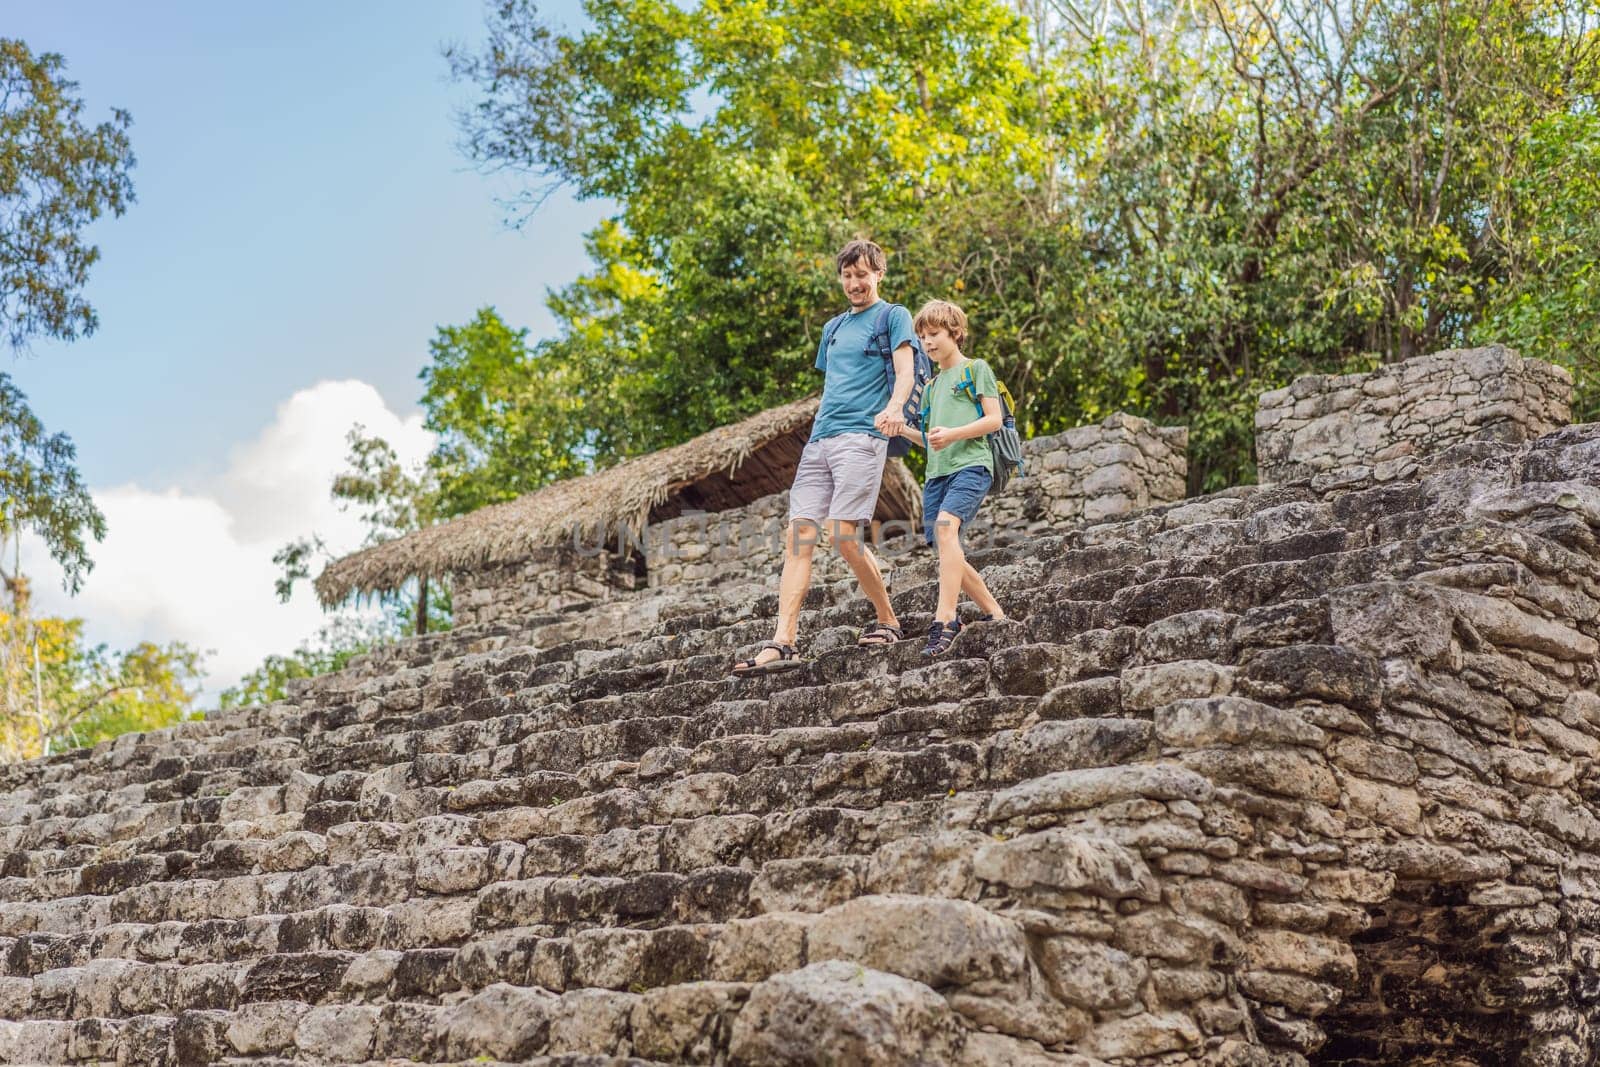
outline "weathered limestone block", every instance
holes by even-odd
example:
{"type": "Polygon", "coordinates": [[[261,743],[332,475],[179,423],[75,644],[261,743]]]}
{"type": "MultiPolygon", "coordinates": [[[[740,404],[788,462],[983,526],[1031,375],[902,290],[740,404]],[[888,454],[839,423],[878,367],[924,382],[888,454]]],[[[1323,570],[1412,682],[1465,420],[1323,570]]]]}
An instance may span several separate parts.
{"type": "Polygon", "coordinates": [[[1104,1012],[1122,1008],[1135,1003],[1149,975],[1149,967],[1146,961],[1105,944],[1068,937],[1053,937],[1044,941],[1041,951],[1040,966],[1056,995],[1067,1003],[1097,1012],[1104,1012]]]}
{"type": "Polygon", "coordinates": [[[1135,799],[1207,801],[1214,791],[1208,779],[1185,768],[1169,764],[1140,764],[1128,766],[1067,771],[1046,775],[996,793],[988,804],[988,817],[993,823],[1023,816],[1085,809],[1116,801],[1135,799]]]}
{"type": "Polygon", "coordinates": [[[312,1008],[301,1017],[295,1029],[295,1045],[307,1056],[326,1061],[359,1063],[369,1058],[375,1036],[379,1012],[379,1008],[360,1005],[324,1005],[312,1008]]]}
{"type": "Polygon", "coordinates": [[[1096,1027],[1082,1047],[1085,1052],[1104,1059],[1153,1056],[1165,1053],[1198,1051],[1203,1039],[1200,1029],[1189,1015],[1179,1012],[1167,1012],[1159,1014],[1145,1013],[1104,1023],[1096,1027]]]}
{"type": "Polygon", "coordinates": [[[551,1020],[560,999],[545,991],[496,983],[450,1009],[446,1021],[448,1055],[462,1060],[484,1055],[499,1060],[525,1059],[543,1051],[547,1044],[551,1020]]]}
{"type": "Polygon", "coordinates": [[[1022,931],[1014,924],[972,903],[897,895],[861,897],[823,912],[807,932],[807,957],[813,962],[835,959],[849,960],[880,971],[897,974],[934,988],[1018,979],[1023,973],[1027,952],[1022,931]]]}
{"type": "Polygon", "coordinates": [[[1259,398],[1256,417],[1258,470],[1263,484],[1293,481],[1321,475],[1336,485],[1341,473],[1360,468],[1369,480],[1388,481],[1416,469],[1415,461],[1467,441],[1521,442],[1558,429],[1570,420],[1571,375],[1563,368],[1523,357],[1501,345],[1432,353],[1366,374],[1300,377],[1289,387],[1265,393],[1259,398]]]}
{"type": "Polygon", "coordinates": [[[692,982],[650,990],[639,998],[631,1014],[631,1034],[635,1054],[655,1060],[698,1063],[708,1062],[727,1044],[730,1028],[750,989],[741,983],[692,982]]]}
{"type": "Polygon", "coordinates": [[[776,860],[766,864],[750,887],[749,894],[752,904],[765,912],[819,912],[850,899],[858,894],[865,863],[861,858],[849,856],[776,860]]]}
{"type": "Polygon", "coordinates": [[[595,1055],[614,1055],[630,1032],[630,1018],[642,999],[638,994],[594,989],[580,989],[564,993],[551,1017],[548,1034],[548,1049],[551,1054],[569,1053],[595,1055]]]}
{"type": "Polygon", "coordinates": [[[1158,883],[1139,855],[1112,841],[1078,834],[1065,829],[1052,829],[987,844],[976,853],[972,864],[977,878],[1020,891],[1083,892],[1115,901],[1130,897],[1153,902],[1160,899],[1158,883]]]}
{"type": "Polygon", "coordinates": [[[1219,745],[1238,746],[1297,745],[1321,749],[1327,740],[1324,731],[1306,721],[1304,716],[1292,710],[1283,710],[1247,697],[1223,696],[1211,698],[1190,698],[1173,701],[1155,709],[1155,734],[1162,744],[1178,749],[1200,749],[1219,745]]]}
{"type": "Polygon", "coordinates": [[[781,1063],[805,1067],[847,1063],[864,1067],[897,1067],[907,1063],[957,1063],[966,1038],[946,1000],[923,984],[839,960],[811,964],[803,969],[774,977],[753,987],[746,1005],[734,1022],[729,1046],[731,1062],[742,1067],[781,1063]]]}
{"type": "Polygon", "coordinates": [[[908,837],[891,841],[879,847],[870,859],[864,878],[864,888],[872,894],[907,894],[957,899],[977,896],[977,883],[973,868],[973,857],[991,838],[968,829],[934,833],[925,837],[908,837]]]}
{"type": "Polygon", "coordinates": [[[997,782],[1030,778],[1050,771],[1115,765],[1137,758],[1149,747],[1151,728],[1146,722],[1116,719],[1085,718],[1066,722],[1045,721],[1016,732],[1006,731],[996,736],[990,752],[990,777],[997,782]]]}
{"type": "Polygon", "coordinates": [[[1118,923],[1115,941],[1117,947],[1128,954],[1148,960],[1161,960],[1176,964],[1227,963],[1239,957],[1238,937],[1228,927],[1200,915],[1180,915],[1161,908],[1152,908],[1124,918],[1118,923]]]}
{"type": "Polygon", "coordinates": [[[798,969],[805,965],[807,933],[818,917],[812,914],[777,912],[729,922],[711,949],[710,974],[716,980],[727,982],[757,982],[777,973],[798,969]]]}

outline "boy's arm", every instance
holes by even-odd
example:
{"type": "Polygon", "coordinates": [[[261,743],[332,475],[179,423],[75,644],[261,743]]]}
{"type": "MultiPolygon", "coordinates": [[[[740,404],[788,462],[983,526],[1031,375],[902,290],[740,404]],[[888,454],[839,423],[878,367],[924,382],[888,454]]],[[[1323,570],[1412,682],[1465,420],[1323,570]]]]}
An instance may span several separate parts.
{"type": "Polygon", "coordinates": [[[946,436],[950,439],[967,439],[983,437],[998,430],[1003,423],[1003,413],[998,396],[985,396],[979,397],[985,415],[959,427],[946,428],[946,436]]]}

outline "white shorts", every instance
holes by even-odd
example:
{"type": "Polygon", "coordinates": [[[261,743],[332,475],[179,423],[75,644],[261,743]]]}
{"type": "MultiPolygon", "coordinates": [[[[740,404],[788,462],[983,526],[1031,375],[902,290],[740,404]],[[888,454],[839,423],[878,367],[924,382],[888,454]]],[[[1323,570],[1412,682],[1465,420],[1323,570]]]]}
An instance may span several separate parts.
{"type": "Polygon", "coordinates": [[[875,512],[887,456],[888,441],[866,433],[847,433],[808,442],[799,461],[789,499],[789,523],[806,518],[820,524],[828,519],[868,523],[875,512]]]}

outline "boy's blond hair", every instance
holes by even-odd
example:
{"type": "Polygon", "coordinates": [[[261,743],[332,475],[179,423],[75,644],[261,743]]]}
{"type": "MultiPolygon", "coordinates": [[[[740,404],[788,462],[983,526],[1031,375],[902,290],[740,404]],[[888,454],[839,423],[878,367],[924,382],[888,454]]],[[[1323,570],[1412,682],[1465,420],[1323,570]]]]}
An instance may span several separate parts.
{"type": "Polygon", "coordinates": [[[942,329],[949,333],[958,346],[964,345],[968,330],[968,320],[966,314],[959,306],[945,300],[929,300],[916,314],[913,325],[914,332],[920,335],[925,328],[942,329]]]}

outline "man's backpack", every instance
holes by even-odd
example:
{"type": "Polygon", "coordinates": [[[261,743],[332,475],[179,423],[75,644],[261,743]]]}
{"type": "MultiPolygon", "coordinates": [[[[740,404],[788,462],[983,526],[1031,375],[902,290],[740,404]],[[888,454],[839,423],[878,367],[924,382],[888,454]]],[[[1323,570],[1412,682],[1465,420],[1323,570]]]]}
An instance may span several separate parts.
{"type": "MultiPolygon", "coordinates": [[[[1002,425],[987,436],[993,462],[993,480],[989,492],[997,493],[1003,490],[1012,478],[1023,474],[1023,458],[1021,437],[1016,427],[1014,402],[1008,388],[996,377],[997,390],[1002,411],[1002,425]]],[[[979,419],[985,414],[972,377],[972,363],[968,363],[957,388],[966,390],[974,401],[979,419]]]]}
{"type": "MultiPolygon", "coordinates": [[[[903,417],[909,427],[917,428],[921,426],[922,395],[927,382],[934,376],[932,361],[926,354],[919,339],[913,336],[911,343],[913,354],[913,387],[903,410],[903,417]]],[[[876,315],[868,342],[868,351],[877,350],[885,362],[885,372],[892,392],[895,383],[889,321],[892,311],[901,305],[886,303],[876,315]]],[[[824,328],[822,341],[825,352],[830,347],[834,335],[852,313],[847,310],[829,321],[824,328]]],[[[904,456],[909,452],[910,444],[908,439],[898,436],[889,440],[887,454],[891,457],[904,456]]]]}

